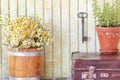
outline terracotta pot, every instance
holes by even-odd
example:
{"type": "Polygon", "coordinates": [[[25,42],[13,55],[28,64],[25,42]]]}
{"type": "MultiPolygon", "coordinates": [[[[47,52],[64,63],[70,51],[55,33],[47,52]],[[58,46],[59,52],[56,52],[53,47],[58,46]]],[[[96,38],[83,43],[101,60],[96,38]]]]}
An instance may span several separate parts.
{"type": "Polygon", "coordinates": [[[96,30],[97,32],[100,45],[100,48],[101,54],[116,54],[118,51],[118,45],[120,37],[120,27],[113,27],[107,28],[109,27],[105,28],[107,27],[96,27],[96,30]]]}
{"type": "Polygon", "coordinates": [[[24,49],[19,50],[16,52],[12,51],[8,51],[8,57],[9,73],[10,77],[9,80],[20,80],[18,79],[23,80],[40,80],[41,71],[42,65],[42,54],[41,56],[42,50],[38,50],[33,48],[29,49],[26,50],[24,49]]]}

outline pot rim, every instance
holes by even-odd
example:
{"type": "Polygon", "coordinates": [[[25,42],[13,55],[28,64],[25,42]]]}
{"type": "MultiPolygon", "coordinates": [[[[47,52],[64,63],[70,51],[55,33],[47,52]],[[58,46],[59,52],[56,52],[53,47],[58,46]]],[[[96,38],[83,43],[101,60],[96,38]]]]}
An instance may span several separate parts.
{"type": "Polygon", "coordinates": [[[34,48],[26,48],[28,49],[22,48],[24,49],[18,49],[17,51],[10,49],[7,51],[19,52],[37,52],[44,51],[42,49],[34,48]]]}
{"type": "Polygon", "coordinates": [[[120,31],[120,27],[96,27],[95,29],[98,31],[120,31]]]}

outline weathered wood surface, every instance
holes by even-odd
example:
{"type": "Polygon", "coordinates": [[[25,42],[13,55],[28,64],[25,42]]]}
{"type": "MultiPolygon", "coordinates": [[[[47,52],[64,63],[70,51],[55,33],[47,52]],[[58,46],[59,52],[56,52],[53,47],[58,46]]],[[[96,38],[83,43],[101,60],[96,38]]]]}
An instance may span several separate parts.
{"type": "MultiPolygon", "coordinates": [[[[2,28],[0,27],[0,78],[2,76],[2,28]]],[[[0,14],[1,14],[1,6],[0,6],[0,14]]],[[[0,0],[0,4],[1,4],[1,0],[0,0]]],[[[1,25],[0,25],[1,26],[1,25]]]]}
{"type": "Polygon", "coordinates": [[[55,37],[55,41],[53,43],[53,63],[54,63],[53,67],[54,71],[53,70],[54,76],[55,77],[61,77],[62,75],[62,71],[61,70],[62,66],[61,62],[62,64],[62,59],[61,52],[62,54],[61,49],[61,13],[60,15],[61,11],[61,7],[60,9],[61,5],[60,2],[62,1],[58,0],[53,0],[53,36],[55,37]]]}
{"type": "MultiPolygon", "coordinates": [[[[0,78],[2,76],[2,28],[0,27],[0,78]]],[[[1,14],[1,6],[0,6],[0,14],[1,14]]],[[[0,4],[1,4],[1,0],[0,0],[0,4]]],[[[1,25],[0,25],[1,26],[1,25]]]]}
{"type": "MultiPolygon", "coordinates": [[[[10,17],[12,20],[15,16],[20,15],[28,15],[26,16],[36,15],[40,16],[43,20],[42,22],[47,24],[46,25],[50,28],[51,32],[51,33],[55,38],[55,40],[52,45],[48,47],[46,45],[43,57],[44,58],[44,62],[43,75],[41,76],[48,77],[69,77],[71,74],[71,52],[75,51],[88,52],[95,52],[95,51],[99,52],[99,45],[97,35],[95,29],[95,22],[92,11],[92,0],[0,0],[1,4],[0,7],[1,11],[0,12],[3,16],[10,8],[10,13],[11,13],[10,17]],[[88,17],[85,21],[85,35],[88,36],[88,42],[82,43],[82,36],[81,38],[82,32],[82,28],[81,19],[78,19],[78,15],[77,17],[78,12],[86,12],[88,13],[88,17]]],[[[2,45],[2,41],[4,40],[4,33],[3,28],[1,28],[0,33],[0,77],[8,77],[7,58],[7,50],[6,46],[2,45]]],[[[104,4],[104,2],[111,2],[111,5],[113,0],[98,0],[100,6],[101,5],[102,8],[104,4]]]]}
{"type": "MultiPolygon", "coordinates": [[[[45,70],[45,74],[46,72],[45,77],[53,77],[53,45],[49,45],[51,46],[45,46],[45,57],[44,55],[45,62],[44,60],[45,63],[45,67],[44,65],[45,70]]],[[[44,0],[44,4],[43,2],[44,6],[44,23],[47,24],[45,25],[49,27],[51,32],[53,32],[53,10],[52,12],[53,8],[52,6],[53,2],[52,0],[44,0]]],[[[51,34],[52,36],[52,33],[51,34]]]]}
{"type": "MultiPolygon", "coordinates": [[[[82,43],[82,25],[81,18],[77,19],[79,20],[78,25],[79,28],[78,29],[79,35],[78,33],[79,37],[78,35],[79,39],[79,51],[83,52],[87,52],[88,51],[87,48],[88,43],[85,41],[86,42],[82,43]]],[[[87,0],[79,0],[78,8],[79,12],[87,12],[87,0]]],[[[84,31],[84,35],[87,36],[88,34],[87,35],[88,30],[86,29],[88,29],[87,24],[87,17],[85,20],[84,26],[85,24],[84,28],[85,26],[84,31]]],[[[88,15],[89,15],[89,14],[88,13],[88,15]]]]}
{"type": "MultiPolygon", "coordinates": [[[[7,59],[7,47],[6,46],[2,44],[2,58],[1,56],[2,62],[2,68],[1,72],[2,70],[2,75],[0,76],[4,77],[8,77],[8,72],[7,59]]],[[[3,17],[8,17],[10,16],[6,16],[6,12],[7,14],[10,8],[10,4],[9,0],[1,0],[1,13],[3,17]]],[[[7,26],[1,26],[2,28],[2,41],[3,41],[5,37],[4,38],[5,33],[4,28],[5,27],[7,26]]]]}
{"type": "Polygon", "coordinates": [[[62,64],[62,70],[61,68],[62,73],[62,77],[69,76],[69,73],[68,75],[69,71],[69,59],[70,53],[69,48],[70,50],[70,43],[69,45],[70,40],[69,27],[70,29],[69,17],[70,19],[69,15],[70,17],[69,10],[69,2],[71,1],[67,0],[61,0],[61,31],[62,29],[61,33],[61,37],[62,35],[61,40],[61,48],[62,46],[61,50],[62,49],[61,53],[62,61],[61,66],[62,64]]]}

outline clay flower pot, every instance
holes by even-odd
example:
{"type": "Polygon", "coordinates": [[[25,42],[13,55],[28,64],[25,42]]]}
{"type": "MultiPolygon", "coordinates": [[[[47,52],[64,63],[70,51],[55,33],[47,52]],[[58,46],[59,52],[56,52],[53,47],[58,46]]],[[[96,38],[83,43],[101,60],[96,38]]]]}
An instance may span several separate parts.
{"type": "Polygon", "coordinates": [[[96,27],[96,30],[97,32],[100,45],[100,48],[101,54],[116,54],[118,51],[118,45],[120,37],[120,27],[96,27]]]}

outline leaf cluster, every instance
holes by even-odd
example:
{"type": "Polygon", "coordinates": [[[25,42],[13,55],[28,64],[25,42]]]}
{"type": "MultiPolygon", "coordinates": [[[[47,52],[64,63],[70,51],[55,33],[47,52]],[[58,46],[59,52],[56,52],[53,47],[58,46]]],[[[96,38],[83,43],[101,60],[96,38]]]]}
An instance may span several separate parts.
{"type": "Polygon", "coordinates": [[[109,2],[105,2],[103,7],[100,6],[102,5],[98,5],[98,1],[97,0],[93,0],[93,6],[92,4],[93,10],[93,15],[94,15],[98,26],[105,27],[116,27],[120,26],[120,0],[115,0],[112,4],[111,6],[109,2]]]}

